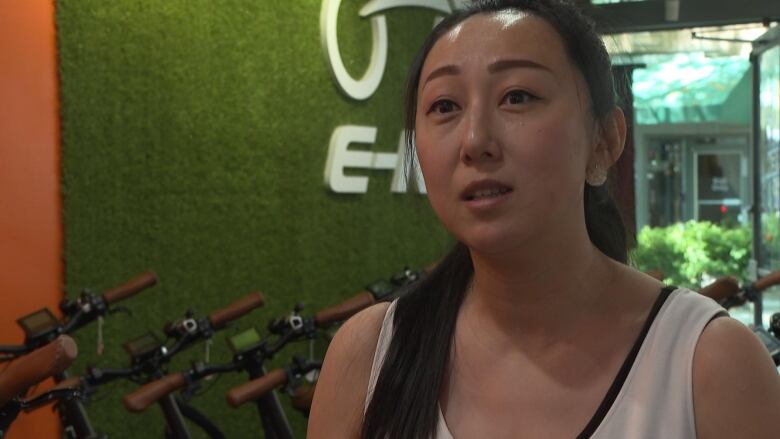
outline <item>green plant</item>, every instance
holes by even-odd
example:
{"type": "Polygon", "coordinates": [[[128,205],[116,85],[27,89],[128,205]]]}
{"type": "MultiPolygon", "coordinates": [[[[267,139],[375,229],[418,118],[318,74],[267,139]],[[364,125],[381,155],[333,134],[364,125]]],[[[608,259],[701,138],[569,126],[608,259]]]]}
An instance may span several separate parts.
{"type": "Polygon", "coordinates": [[[747,280],[747,272],[748,262],[751,256],[751,229],[747,226],[739,226],[729,227],[707,222],[690,221],[665,227],[644,227],[637,236],[637,247],[632,255],[632,262],[636,268],[643,271],[660,270],[664,273],[666,282],[680,286],[698,288],[709,279],[727,275],[735,276],[741,283],[747,280]]]}
{"type": "Polygon", "coordinates": [[[780,259],[780,251],[777,244],[780,237],[778,236],[780,223],[780,214],[776,211],[762,212],[761,217],[761,234],[758,240],[760,244],[759,250],[762,260],[767,261],[770,266],[778,266],[780,259]]]}

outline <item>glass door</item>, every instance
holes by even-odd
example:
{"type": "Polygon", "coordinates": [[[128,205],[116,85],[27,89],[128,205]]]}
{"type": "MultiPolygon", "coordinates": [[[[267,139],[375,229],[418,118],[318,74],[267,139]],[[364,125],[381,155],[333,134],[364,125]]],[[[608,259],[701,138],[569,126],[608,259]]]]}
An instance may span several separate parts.
{"type": "Polygon", "coordinates": [[[743,200],[746,192],[743,183],[747,173],[747,160],[744,153],[736,151],[695,152],[695,182],[694,197],[695,209],[694,218],[699,221],[706,221],[732,227],[745,222],[742,214],[743,200]]]}
{"type": "MultiPolygon", "coordinates": [[[[773,27],[754,43],[751,58],[754,73],[753,84],[753,101],[754,183],[753,238],[754,256],[757,266],[757,274],[761,276],[780,268],[780,31],[780,27],[773,27]]],[[[763,306],[756,309],[756,318],[767,325],[772,314],[780,310],[780,288],[772,288],[762,294],[763,306]]]]}
{"type": "Polygon", "coordinates": [[[756,153],[755,174],[759,208],[754,223],[754,239],[755,255],[760,272],[765,272],[780,268],[780,203],[780,45],[778,27],[769,31],[775,34],[774,44],[764,44],[753,54],[755,91],[754,96],[754,146],[756,153]]]}

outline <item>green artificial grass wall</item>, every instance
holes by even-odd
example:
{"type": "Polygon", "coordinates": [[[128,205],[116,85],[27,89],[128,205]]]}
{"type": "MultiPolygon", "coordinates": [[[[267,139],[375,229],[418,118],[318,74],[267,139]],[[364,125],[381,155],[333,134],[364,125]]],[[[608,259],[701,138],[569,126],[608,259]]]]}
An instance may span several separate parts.
{"type": "MultiPolygon", "coordinates": [[[[388,63],[381,86],[370,99],[357,102],[342,95],[328,69],[320,40],[321,0],[58,0],[57,9],[62,105],[66,280],[66,294],[73,298],[84,286],[100,292],[150,268],[158,273],[161,284],[124,302],[134,315],[115,314],[104,320],[105,354],[96,355],[97,324],[76,333],[81,355],[72,372],[81,374],[88,363],[107,368],[127,365],[122,342],[151,330],[159,334],[164,322],[181,316],[189,308],[201,316],[258,289],[264,293],[268,304],[216,336],[211,350],[211,361],[230,360],[224,337],[252,326],[262,330],[270,319],[290,310],[296,302],[304,302],[309,312],[346,299],[374,280],[388,277],[407,265],[418,268],[441,257],[451,240],[438,224],[423,195],[390,193],[392,171],[352,170],[348,173],[371,177],[366,195],[334,194],[322,181],[330,136],[337,126],[351,124],[378,127],[375,145],[354,145],[349,148],[395,153],[402,126],[402,85],[407,67],[437,14],[421,7],[386,10],[389,39],[388,63]]],[[[121,404],[121,397],[137,386],[121,381],[101,388],[87,409],[97,429],[113,438],[161,437],[164,417],[156,405],[141,414],[129,414],[121,404]]],[[[232,374],[208,383],[193,404],[214,420],[230,439],[263,437],[254,405],[231,410],[224,401],[225,390],[246,380],[243,374],[232,374]]],[[[370,23],[357,15],[365,0],[343,0],[339,16],[339,44],[348,70],[358,78],[368,65],[371,37],[370,23]]],[[[181,370],[204,356],[204,346],[197,346],[178,357],[169,370],[181,370]]],[[[269,367],[284,366],[295,353],[309,352],[304,342],[283,352],[269,367]]],[[[287,411],[298,437],[304,437],[305,421],[298,412],[287,411]]],[[[326,346],[321,341],[315,351],[321,355],[326,346]]]]}

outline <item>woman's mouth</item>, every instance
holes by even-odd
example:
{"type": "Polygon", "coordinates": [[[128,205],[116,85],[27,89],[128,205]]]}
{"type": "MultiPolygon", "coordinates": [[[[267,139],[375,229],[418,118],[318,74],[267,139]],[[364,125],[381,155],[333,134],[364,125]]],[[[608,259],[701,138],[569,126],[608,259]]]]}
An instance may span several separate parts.
{"type": "Polygon", "coordinates": [[[497,197],[506,193],[511,192],[511,189],[507,188],[494,188],[496,189],[482,190],[477,192],[471,195],[466,195],[466,201],[472,201],[479,200],[487,198],[492,198],[497,197]]]}
{"type": "Polygon", "coordinates": [[[486,179],[473,182],[467,186],[461,194],[461,198],[470,209],[479,210],[479,211],[489,209],[506,199],[513,190],[510,186],[495,180],[488,180],[486,179]]]}

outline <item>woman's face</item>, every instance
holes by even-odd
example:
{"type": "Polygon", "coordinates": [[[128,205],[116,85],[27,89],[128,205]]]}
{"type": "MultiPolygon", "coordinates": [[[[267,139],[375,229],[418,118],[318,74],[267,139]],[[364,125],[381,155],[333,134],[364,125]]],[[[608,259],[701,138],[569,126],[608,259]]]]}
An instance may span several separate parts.
{"type": "Polygon", "coordinates": [[[569,60],[560,36],[545,20],[519,12],[473,15],[441,37],[434,45],[424,63],[418,87],[416,126],[416,147],[431,204],[447,229],[457,238],[473,249],[490,253],[511,249],[550,233],[561,233],[565,227],[576,227],[584,221],[582,200],[585,174],[594,145],[594,122],[589,110],[590,100],[586,85],[579,71],[569,60]]]}

